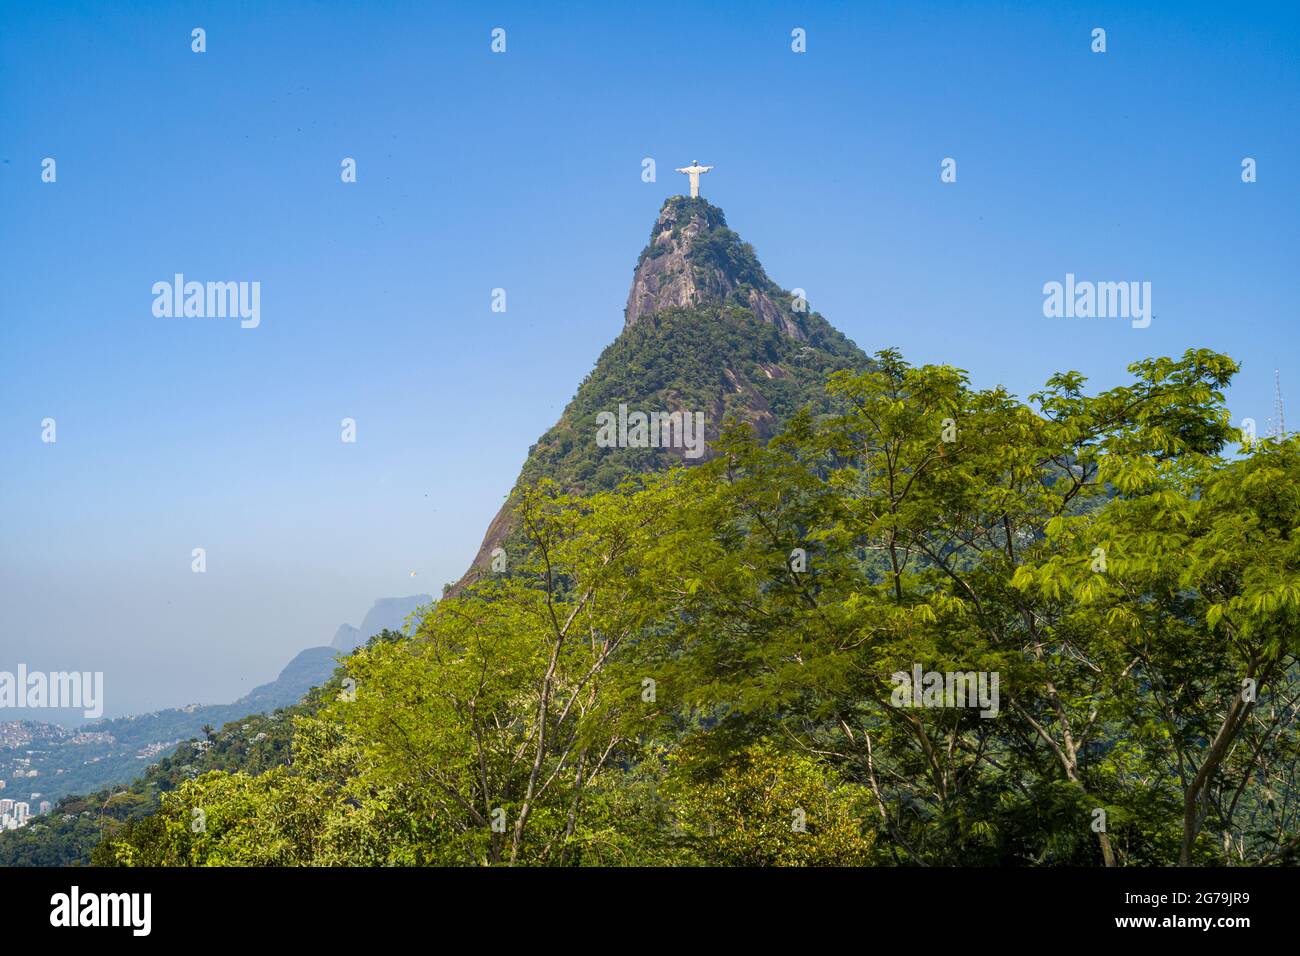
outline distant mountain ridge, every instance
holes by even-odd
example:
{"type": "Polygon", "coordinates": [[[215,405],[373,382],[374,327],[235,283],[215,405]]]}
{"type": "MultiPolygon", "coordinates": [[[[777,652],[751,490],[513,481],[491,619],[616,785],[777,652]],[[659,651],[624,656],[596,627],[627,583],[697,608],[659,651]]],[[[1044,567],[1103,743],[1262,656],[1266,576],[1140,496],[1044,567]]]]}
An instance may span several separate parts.
{"type": "Polygon", "coordinates": [[[378,599],[365,616],[359,628],[344,623],[336,632],[330,646],[341,653],[349,653],[383,630],[400,631],[408,634],[411,630],[406,623],[408,617],[420,607],[430,604],[434,598],[426,593],[412,596],[384,598],[378,599]]]}

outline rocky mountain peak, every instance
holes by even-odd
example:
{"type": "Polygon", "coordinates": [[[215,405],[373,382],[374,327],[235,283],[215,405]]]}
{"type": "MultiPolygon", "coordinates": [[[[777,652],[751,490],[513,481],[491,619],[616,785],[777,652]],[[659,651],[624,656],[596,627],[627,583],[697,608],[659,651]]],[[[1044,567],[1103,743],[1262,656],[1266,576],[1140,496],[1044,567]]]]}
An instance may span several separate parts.
{"type": "MultiPolygon", "coordinates": [[[[627,476],[705,460],[728,419],[749,426],[760,440],[770,438],[800,407],[810,407],[814,414],[830,413],[823,383],[836,370],[867,367],[869,358],[803,301],[778,287],[765,273],[752,247],[728,227],[722,210],[699,197],[674,196],[663,204],[636,267],[621,334],[601,354],[554,426],[529,449],[517,486],[548,478],[568,493],[585,494],[613,488],[627,476]],[[602,445],[597,441],[599,416],[628,410],[697,414],[703,418],[704,455],[691,459],[677,446],[602,445]]],[[[491,521],[470,570],[444,593],[454,595],[488,574],[495,548],[511,553],[519,546],[509,499],[491,521]]]]}
{"type": "Polygon", "coordinates": [[[730,304],[751,310],[755,316],[802,342],[807,336],[790,304],[792,300],[769,279],[751,247],[727,226],[723,211],[703,199],[675,196],[667,200],[659,213],[648,244],[638,260],[625,311],[625,329],[647,315],[669,308],[693,308],[730,304]]]}

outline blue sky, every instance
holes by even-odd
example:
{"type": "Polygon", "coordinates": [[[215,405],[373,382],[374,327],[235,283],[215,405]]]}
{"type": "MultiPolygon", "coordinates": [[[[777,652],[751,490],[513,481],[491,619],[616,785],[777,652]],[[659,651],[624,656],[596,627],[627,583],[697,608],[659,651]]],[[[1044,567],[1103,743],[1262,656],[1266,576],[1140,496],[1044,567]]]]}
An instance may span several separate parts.
{"type": "Polygon", "coordinates": [[[464,570],[532,443],[551,424],[620,324],[632,270],[662,200],[685,189],[673,168],[696,159],[715,165],[702,187],[782,286],[806,288],[811,305],[867,351],[895,345],[913,362],[950,362],[1026,395],[1057,369],[1080,369],[1100,388],[1123,380],[1129,361],[1201,345],[1229,352],[1245,366],[1229,398],[1235,417],[1270,417],[1276,367],[1300,424],[1300,375],[1296,346],[1300,14],[1293,3],[1052,4],[1048,3],[446,5],[405,3],[5,4],[0,40],[0,668],[104,670],[108,715],[237,697],[385,596],[437,590],[464,570]],[[1042,286],[1070,272],[1084,279],[1151,281],[1155,318],[1147,330],[1116,320],[1044,319],[1042,286]],[[261,322],[153,317],[151,286],[180,272],[192,279],[260,281],[261,322]],[[1257,159],[1258,183],[1241,183],[1241,158],[1257,159]],[[957,183],[939,182],[942,158],[957,159],[957,183]],[[508,312],[489,311],[492,288],[507,289],[508,312]],[[208,573],[190,572],[192,548],[206,548],[208,573]],[[342,158],[357,159],[358,182],[340,182],[342,158]],[[57,444],[39,441],[43,418],[57,419],[57,444]],[[357,419],[357,443],[340,442],[342,418],[357,419]],[[507,53],[490,52],[492,28],[506,29],[507,53]],[[1107,30],[1107,52],[1090,52],[1092,28],[1107,30]],[[658,182],[641,182],[642,158],[657,160],[658,182]],[[56,158],[57,183],[41,182],[42,158],[56,158]],[[207,53],[191,52],[192,28],[207,30],[207,53]],[[807,53],[791,52],[792,28],[807,30],[807,53]]]}

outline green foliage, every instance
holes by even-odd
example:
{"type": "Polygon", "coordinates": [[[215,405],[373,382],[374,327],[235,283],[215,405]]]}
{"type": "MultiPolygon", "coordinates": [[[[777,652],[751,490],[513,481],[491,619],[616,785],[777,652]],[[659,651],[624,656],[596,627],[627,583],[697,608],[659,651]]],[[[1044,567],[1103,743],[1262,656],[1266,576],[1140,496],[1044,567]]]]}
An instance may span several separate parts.
{"type": "Polygon", "coordinates": [[[705,866],[846,866],[873,864],[875,833],[864,821],[874,816],[868,789],[839,782],[825,764],[803,754],[779,751],[765,740],[739,753],[726,766],[703,779],[691,780],[690,760],[680,753],[673,761],[675,774],[666,788],[676,822],[695,858],[705,866]]]}
{"type": "Polygon", "coordinates": [[[1297,714],[1300,596],[1300,439],[1258,442],[1238,456],[1221,393],[1236,366],[1207,351],[1134,364],[1132,383],[1090,396],[1077,373],[1054,376],[1030,406],[999,389],[977,390],[953,367],[912,367],[889,351],[861,371],[833,370],[826,389],[769,441],[738,420],[717,441],[713,460],[574,495],[565,481],[524,482],[512,501],[520,546],[509,574],[484,580],[435,607],[412,640],[375,641],[346,662],[356,695],[332,699],[296,722],[291,763],[200,775],[164,796],[159,814],[116,832],[96,861],[132,864],[755,865],[1126,865],[1294,863],[1300,846],[1297,714]],[[896,685],[912,668],[998,676],[996,707],[912,706],[896,685]],[[192,831],[193,810],[205,810],[207,830],[192,831]]]}
{"type": "Polygon", "coordinates": [[[824,414],[832,409],[823,387],[829,373],[866,364],[865,356],[817,314],[804,319],[813,330],[809,343],[799,343],[738,305],[688,310],[670,308],[645,317],[624,331],[602,354],[559,420],[532,448],[521,479],[525,485],[548,477],[567,492],[586,493],[614,489],[627,475],[658,470],[680,460],[651,448],[600,448],[595,442],[598,413],[614,411],[632,395],[646,402],[644,410],[684,410],[705,412],[706,434],[712,443],[729,417],[768,432],[806,405],[824,414]]]}

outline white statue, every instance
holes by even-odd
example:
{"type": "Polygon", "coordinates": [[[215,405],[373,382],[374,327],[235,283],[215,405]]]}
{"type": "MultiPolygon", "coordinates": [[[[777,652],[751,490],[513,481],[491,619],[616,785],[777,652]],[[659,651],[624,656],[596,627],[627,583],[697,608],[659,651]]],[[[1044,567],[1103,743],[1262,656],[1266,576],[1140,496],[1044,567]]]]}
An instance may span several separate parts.
{"type": "Polygon", "coordinates": [[[690,185],[690,194],[693,199],[699,196],[699,178],[701,174],[709,171],[714,167],[710,166],[701,166],[695,159],[689,167],[675,169],[677,172],[689,175],[690,185]]]}

